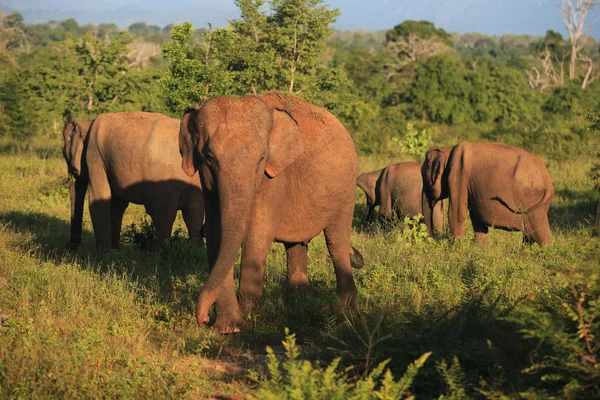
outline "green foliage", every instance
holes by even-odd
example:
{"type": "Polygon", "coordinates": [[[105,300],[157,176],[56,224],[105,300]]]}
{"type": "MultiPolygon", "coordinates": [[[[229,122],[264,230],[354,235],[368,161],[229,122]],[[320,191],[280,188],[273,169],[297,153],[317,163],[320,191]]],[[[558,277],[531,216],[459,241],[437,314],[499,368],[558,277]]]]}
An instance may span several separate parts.
{"type": "Polygon", "coordinates": [[[252,398],[259,399],[370,399],[414,399],[410,388],[419,371],[432,353],[426,353],[411,363],[402,378],[396,381],[389,369],[385,369],[390,360],[382,362],[376,367],[364,378],[353,381],[347,378],[344,372],[339,372],[340,358],[336,359],[324,368],[319,365],[314,366],[310,361],[300,359],[300,350],[296,342],[296,334],[290,334],[289,329],[285,327],[285,339],[282,343],[285,350],[285,357],[281,362],[271,347],[267,347],[267,366],[269,373],[268,378],[262,379],[254,372],[252,376],[260,386],[252,398]]]}
{"type": "Polygon", "coordinates": [[[386,41],[390,42],[395,41],[400,37],[404,38],[408,38],[409,35],[413,34],[420,38],[427,39],[436,39],[450,46],[453,45],[450,34],[447,33],[444,29],[435,27],[434,23],[424,20],[421,21],[407,20],[397,25],[393,29],[386,31],[386,41]]]}
{"type": "Polygon", "coordinates": [[[12,70],[0,85],[0,103],[6,112],[5,123],[6,128],[0,134],[20,138],[41,134],[51,133],[58,136],[65,122],[75,119],[90,119],[103,112],[136,110],[157,111],[161,105],[160,94],[154,82],[158,77],[158,71],[150,69],[136,72],[129,70],[127,61],[124,56],[130,39],[123,35],[118,35],[114,40],[107,42],[87,34],[79,39],[72,37],[59,44],[49,47],[39,49],[32,53],[21,57],[22,68],[12,70]]]}
{"type": "Polygon", "coordinates": [[[334,109],[341,98],[335,95],[336,89],[346,87],[349,82],[344,71],[339,69],[327,69],[321,55],[326,48],[326,39],[332,32],[331,25],[339,14],[338,10],[330,10],[319,0],[284,0],[271,2],[267,10],[262,0],[238,0],[237,4],[241,11],[240,18],[231,22],[230,27],[207,31],[198,43],[194,38],[192,25],[188,23],[173,27],[172,40],[164,46],[163,52],[169,61],[166,73],[162,80],[163,90],[169,109],[174,112],[181,112],[185,106],[200,104],[209,98],[220,95],[241,95],[263,93],[276,90],[296,94],[319,105],[334,109]]]}
{"type": "Polygon", "coordinates": [[[525,337],[539,342],[537,353],[531,366],[525,369],[524,372],[538,375],[544,384],[540,393],[569,399],[596,398],[600,395],[600,342],[597,337],[600,330],[600,282],[596,273],[586,276],[571,269],[568,274],[558,273],[557,279],[568,294],[562,305],[562,316],[550,312],[526,309],[519,312],[511,319],[523,327],[522,332],[525,337]]]}
{"type": "Polygon", "coordinates": [[[409,116],[430,121],[449,125],[471,121],[476,122],[499,122],[511,124],[521,120],[527,120],[539,113],[539,103],[532,92],[527,86],[524,76],[516,71],[491,62],[484,61],[477,65],[477,70],[468,70],[459,60],[443,55],[430,58],[417,68],[415,77],[402,101],[406,102],[409,116]]]}
{"type": "Polygon", "coordinates": [[[427,151],[433,144],[431,135],[427,131],[426,129],[419,130],[415,128],[413,124],[407,122],[406,131],[402,139],[397,137],[393,138],[394,142],[398,143],[403,152],[415,157],[419,161],[423,160],[427,151]]]}
{"type": "Polygon", "coordinates": [[[417,215],[413,217],[404,217],[402,224],[402,228],[398,234],[397,239],[398,242],[402,242],[409,241],[417,244],[421,244],[428,241],[429,235],[427,231],[427,227],[422,221],[424,216],[420,215],[417,215]]]}

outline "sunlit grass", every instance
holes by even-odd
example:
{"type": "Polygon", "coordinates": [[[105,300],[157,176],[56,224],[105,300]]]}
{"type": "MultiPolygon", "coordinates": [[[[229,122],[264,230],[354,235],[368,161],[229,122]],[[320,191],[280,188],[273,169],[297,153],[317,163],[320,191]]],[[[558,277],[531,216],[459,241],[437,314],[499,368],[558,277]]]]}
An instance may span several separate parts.
{"type": "MultiPolygon", "coordinates": [[[[25,397],[198,397],[237,391],[248,393],[254,385],[240,376],[234,378],[217,373],[213,361],[233,356],[264,354],[265,345],[276,345],[282,341],[284,327],[289,327],[312,359],[330,360],[341,355],[343,365],[355,364],[355,373],[362,373],[369,358],[370,366],[391,356],[393,373],[401,374],[411,362],[430,350],[434,353],[415,380],[415,393],[434,398],[444,391],[435,365],[457,356],[469,382],[496,381],[509,393],[527,388],[528,380],[520,372],[527,364],[531,344],[523,340],[515,327],[502,319],[523,306],[560,312],[565,290],[556,282],[555,273],[572,267],[586,274],[599,271],[600,251],[598,239],[591,238],[590,221],[596,194],[586,176],[590,161],[548,162],[556,191],[550,215],[555,244],[551,247],[523,246],[521,233],[491,230],[489,243],[482,247],[474,245],[472,231],[453,244],[446,238],[437,242],[392,229],[364,225],[365,197],[358,189],[353,244],[364,255],[366,267],[355,271],[362,311],[361,316],[339,314],[337,308],[335,276],[322,234],[309,244],[309,273],[312,289],[303,295],[284,288],[286,257],[282,245],[273,245],[268,256],[263,298],[257,311],[249,317],[246,331],[238,335],[221,337],[195,325],[195,301],[208,274],[205,253],[184,239],[176,238],[160,252],[147,252],[129,244],[102,257],[96,257],[89,213],[85,212],[83,245],[76,256],[65,253],[62,246],[69,240],[69,207],[64,160],[14,155],[0,158],[0,314],[8,318],[0,328],[0,397],[21,395],[25,397]],[[383,340],[372,348],[365,345],[364,338],[374,331],[383,340]]],[[[139,230],[145,213],[142,206],[129,205],[123,223],[139,230]]],[[[367,156],[361,160],[361,173],[403,160],[367,156]]],[[[179,216],[175,229],[185,229],[179,216]]]]}

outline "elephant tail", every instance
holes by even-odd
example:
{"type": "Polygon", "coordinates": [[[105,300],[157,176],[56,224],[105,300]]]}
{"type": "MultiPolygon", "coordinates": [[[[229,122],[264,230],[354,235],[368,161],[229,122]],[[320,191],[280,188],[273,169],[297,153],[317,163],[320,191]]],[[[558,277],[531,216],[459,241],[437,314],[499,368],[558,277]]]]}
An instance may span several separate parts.
{"type": "Polygon", "coordinates": [[[364,266],[364,259],[361,253],[355,248],[351,246],[350,253],[351,266],[355,269],[362,269],[364,266]]]}
{"type": "Polygon", "coordinates": [[[544,193],[540,201],[535,204],[527,209],[523,210],[516,209],[510,205],[499,196],[492,198],[492,200],[497,200],[512,212],[516,214],[526,214],[538,208],[549,200],[553,196],[549,192],[547,188],[544,188],[544,193]]]}

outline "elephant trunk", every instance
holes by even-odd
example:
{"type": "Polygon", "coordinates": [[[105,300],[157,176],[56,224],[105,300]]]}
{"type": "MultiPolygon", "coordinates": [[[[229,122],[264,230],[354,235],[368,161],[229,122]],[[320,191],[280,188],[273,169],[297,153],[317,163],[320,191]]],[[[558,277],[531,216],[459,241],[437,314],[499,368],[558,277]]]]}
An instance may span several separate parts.
{"type": "Polygon", "coordinates": [[[88,176],[75,177],[75,181],[69,181],[69,187],[71,206],[71,217],[70,224],[71,234],[68,246],[74,250],[81,244],[82,228],[82,224],[84,204],[88,183],[88,176]]]}
{"type": "MultiPolygon", "coordinates": [[[[217,216],[208,216],[218,219],[220,237],[216,238],[207,236],[207,246],[211,246],[214,240],[218,241],[218,253],[209,277],[199,297],[197,308],[197,319],[199,326],[209,322],[208,314],[211,307],[217,300],[223,288],[232,272],[235,261],[242,242],[245,236],[248,219],[253,200],[253,185],[247,184],[245,185],[230,185],[226,188],[219,188],[219,211],[217,216]]],[[[239,182],[251,182],[253,179],[243,180],[235,179],[239,182]]],[[[230,181],[223,178],[224,183],[230,181]]]]}
{"type": "Polygon", "coordinates": [[[422,210],[425,221],[427,228],[428,234],[433,237],[433,233],[436,228],[434,219],[434,215],[435,201],[429,200],[425,192],[426,191],[422,191],[422,210]]]}

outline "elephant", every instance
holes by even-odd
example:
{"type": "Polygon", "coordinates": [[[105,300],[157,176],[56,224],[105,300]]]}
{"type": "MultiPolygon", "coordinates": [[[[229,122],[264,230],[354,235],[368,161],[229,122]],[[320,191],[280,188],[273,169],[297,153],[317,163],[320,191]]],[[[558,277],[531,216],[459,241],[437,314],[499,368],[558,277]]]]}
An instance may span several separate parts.
{"type": "MultiPolygon", "coordinates": [[[[96,117],[86,134],[73,129],[71,139],[65,138],[65,147],[70,149],[66,157],[70,170],[82,177],[87,175],[90,188],[89,208],[96,240],[96,248],[101,253],[111,248],[118,248],[123,215],[129,203],[143,204],[155,225],[156,236],[155,247],[170,237],[177,212],[180,208],[190,237],[202,246],[202,231],[204,215],[204,201],[198,173],[189,177],[181,169],[181,156],[178,149],[179,120],[156,113],[138,112],[103,113],[96,117]]],[[[85,190],[83,179],[75,196],[75,205],[72,204],[72,232],[79,233],[80,242],[81,220],[85,190]]]]}
{"type": "Polygon", "coordinates": [[[273,242],[283,243],[287,252],[288,284],[297,287],[308,286],[307,265],[307,242],[323,231],[327,247],[332,259],[337,280],[337,291],[341,306],[358,310],[357,290],[351,269],[350,244],[355,195],[355,186],[359,162],[354,144],[348,132],[335,116],[321,108],[290,95],[274,92],[265,95],[236,98],[220,96],[205,102],[200,109],[187,109],[182,117],[179,141],[184,171],[191,176],[199,169],[205,198],[206,212],[205,232],[208,260],[211,271],[198,299],[196,318],[201,327],[209,322],[209,311],[216,302],[216,319],[212,328],[222,333],[238,332],[244,325],[243,314],[250,312],[261,295],[267,252],[273,242]],[[234,293],[233,265],[241,245],[242,250],[240,282],[238,291],[239,303],[234,293]]]}
{"type": "MultiPolygon", "coordinates": [[[[433,148],[428,150],[425,161],[421,170],[423,182],[423,209],[427,206],[432,209],[438,201],[449,197],[449,220],[450,232],[453,237],[463,237],[468,208],[477,242],[486,241],[489,226],[511,231],[523,231],[524,241],[550,245],[552,241],[551,233],[547,215],[554,192],[550,176],[543,162],[536,156],[516,147],[501,143],[478,143],[462,142],[451,148],[433,148]]],[[[428,220],[429,227],[436,221],[428,220]]]]}
{"type": "MultiPolygon", "coordinates": [[[[361,174],[357,180],[357,186],[364,191],[367,199],[367,222],[372,222],[375,207],[380,205],[380,220],[389,220],[395,210],[397,217],[402,219],[406,216],[413,217],[420,214],[424,216],[429,213],[429,207],[422,209],[421,195],[422,191],[421,164],[413,162],[403,162],[389,165],[383,169],[361,174]]],[[[444,202],[438,202],[434,210],[434,215],[436,219],[436,226],[443,231],[444,226],[444,202]]]]}
{"type": "Polygon", "coordinates": [[[75,121],[67,123],[63,131],[64,146],[63,149],[63,156],[67,164],[69,177],[68,184],[70,195],[71,208],[70,229],[70,238],[68,243],[65,247],[71,250],[76,250],[81,243],[83,210],[83,206],[89,180],[86,163],[82,163],[84,147],[84,142],[92,120],[86,121],[75,121]]]}
{"type": "Polygon", "coordinates": [[[401,163],[391,164],[384,168],[381,177],[378,187],[378,197],[381,201],[380,210],[380,220],[390,220],[394,211],[401,221],[405,216],[414,217],[418,215],[423,215],[427,220],[433,218],[437,231],[443,231],[445,227],[444,205],[444,201],[438,201],[432,210],[428,207],[422,207],[422,193],[423,183],[421,175],[421,164],[414,162],[403,162],[401,163]]]}
{"type": "Polygon", "coordinates": [[[356,186],[363,190],[366,196],[367,211],[366,222],[369,223],[373,221],[375,207],[379,206],[381,203],[379,196],[378,187],[383,169],[374,171],[363,173],[358,176],[356,186]]]}

